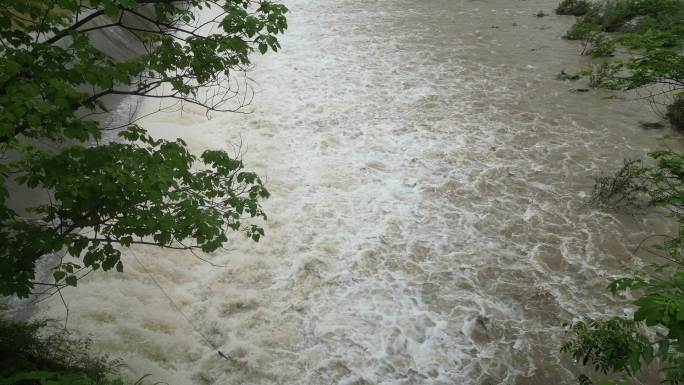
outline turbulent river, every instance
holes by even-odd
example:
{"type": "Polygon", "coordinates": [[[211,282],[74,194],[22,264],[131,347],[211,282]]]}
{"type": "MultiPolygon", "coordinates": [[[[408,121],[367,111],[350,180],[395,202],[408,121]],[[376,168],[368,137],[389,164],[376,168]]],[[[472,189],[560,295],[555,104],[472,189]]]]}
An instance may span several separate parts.
{"type": "MultiPolygon", "coordinates": [[[[573,21],[573,17],[535,17],[539,9],[551,14],[558,0],[287,0],[290,27],[282,41],[283,51],[258,58],[250,75],[255,95],[249,114],[215,114],[209,121],[202,110],[189,107],[182,113],[155,114],[141,123],[158,136],[183,137],[196,152],[213,147],[231,150],[241,142],[245,164],[265,177],[272,197],[265,202],[267,235],[257,245],[236,233],[228,249],[208,256],[218,268],[185,253],[140,247],[125,255],[126,273],[95,273],[65,295],[70,308],[69,327],[94,336],[96,349],[125,359],[124,375],[134,378],[150,372],[152,380],[172,384],[573,384],[575,373],[571,361],[559,353],[563,323],[583,315],[615,314],[625,304],[605,291],[608,279],[646,260],[630,251],[645,235],[669,229],[655,212],[639,218],[586,206],[595,176],[655,148],[682,146],[682,140],[663,131],[643,131],[637,121],[655,119],[646,102],[606,100],[607,92],[570,93],[586,84],[555,80],[556,73],[587,68],[578,44],[560,38],[573,21]],[[151,277],[166,291],[202,334],[230,358],[222,359],[165,297],[151,277]]],[[[59,299],[41,305],[39,315],[64,318],[64,306],[59,299]]]]}

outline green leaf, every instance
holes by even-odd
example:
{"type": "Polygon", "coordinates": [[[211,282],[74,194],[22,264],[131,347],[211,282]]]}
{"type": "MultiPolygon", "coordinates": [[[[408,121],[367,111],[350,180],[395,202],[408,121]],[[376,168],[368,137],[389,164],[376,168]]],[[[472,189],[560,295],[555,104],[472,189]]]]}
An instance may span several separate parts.
{"type": "Polygon", "coordinates": [[[77,277],[73,275],[69,275],[71,276],[67,276],[65,280],[66,284],[70,286],[75,287],[77,286],[77,277]]]}
{"type": "Polygon", "coordinates": [[[58,282],[62,280],[66,275],[67,274],[63,271],[55,271],[53,274],[53,275],[55,282],[58,282]]]}

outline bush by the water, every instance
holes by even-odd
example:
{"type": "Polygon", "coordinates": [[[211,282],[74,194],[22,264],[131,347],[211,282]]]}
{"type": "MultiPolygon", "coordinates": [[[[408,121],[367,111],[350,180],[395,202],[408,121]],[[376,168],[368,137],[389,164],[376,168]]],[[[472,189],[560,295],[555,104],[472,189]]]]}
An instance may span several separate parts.
{"type": "Polygon", "coordinates": [[[657,258],[652,264],[630,268],[625,276],[611,281],[608,288],[613,295],[634,296],[633,308],[612,317],[603,316],[598,319],[586,318],[567,325],[568,338],[561,351],[567,352],[578,363],[591,367],[590,373],[579,375],[579,383],[583,385],[602,385],[655,384],[655,381],[645,381],[648,371],[659,371],[661,378],[660,384],[684,385],[684,290],[684,210],[684,153],[663,150],[650,153],[648,159],[625,162],[624,166],[613,175],[597,177],[591,203],[606,208],[625,208],[634,209],[633,214],[638,215],[641,208],[659,206],[680,225],[674,234],[655,234],[644,239],[635,251],[642,250],[657,258]],[[589,376],[599,380],[595,383],[589,376]]]}
{"type": "MultiPolygon", "coordinates": [[[[633,308],[613,317],[589,318],[567,325],[568,339],[563,348],[575,361],[591,368],[590,373],[580,375],[577,380],[583,385],[597,384],[589,376],[599,380],[599,385],[616,385],[650,383],[641,381],[646,370],[661,372],[661,384],[684,385],[684,263],[684,153],[665,150],[651,153],[648,160],[628,161],[616,174],[597,178],[591,202],[611,209],[626,208],[636,214],[644,207],[661,205],[680,226],[674,234],[655,234],[643,240],[637,249],[646,251],[657,259],[649,267],[641,266],[630,269],[625,277],[612,280],[609,289],[614,294],[634,296],[633,308]]],[[[591,86],[616,90],[650,90],[654,98],[665,94],[674,96],[674,102],[667,108],[666,117],[675,129],[684,131],[684,6],[684,0],[597,0],[567,33],[566,38],[584,41],[582,52],[597,57],[610,56],[617,43],[628,49],[632,55],[602,60],[580,75],[589,79],[591,86]]],[[[649,128],[658,128],[658,124],[641,124],[649,128]]]]}
{"type": "Polygon", "coordinates": [[[616,47],[615,42],[604,34],[598,33],[589,36],[588,40],[591,44],[591,48],[587,52],[593,57],[606,57],[613,56],[616,47]]]}
{"type": "MultiPolygon", "coordinates": [[[[592,86],[622,90],[633,90],[660,84],[670,87],[670,92],[675,93],[684,90],[684,60],[682,60],[682,47],[684,47],[684,0],[604,0],[591,3],[590,10],[583,16],[579,17],[566,34],[564,38],[583,41],[582,54],[589,54],[593,57],[608,57],[612,56],[617,44],[632,51],[633,55],[629,58],[619,58],[609,63],[609,72],[595,73],[591,71],[583,73],[592,80],[599,79],[598,83],[594,82],[592,86]]],[[[677,106],[673,106],[670,113],[676,122],[677,106]]],[[[682,126],[673,123],[677,128],[682,126]]]]}
{"type": "Polygon", "coordinates": [[[601,31],[600,27],[598,25],[584,21],[580,19],[567,31],[563,38],[570,40],[588,40],[592,35],[601,31]]]}
{"type": "Polygon", "coordinates": [[[111,360],[106,356],[94,354],[91,350],[91,340],[75,338],[66,330],[52,326],[46,321],[38,321],[27,323],[23,323],[0,319],[0,384],[7,385],[19,384],[62,385],[121,385],[122,381],[108,379],[120,364],[118,360],[111,360]]]}
{"type": "Polygon", "coordinates": [[[667,107],[666,116],[668,120],[676,130],[684,131],[684,95],[678,95],[673,103],[667,107]]]}
{"type": "Polygon", "coordinates": [[[680,0],[606,0],[592,4],[583,15],[580,21],[595,25],[605,32],[643,32],[654,27],[661,30],[681,27],[680,23],[684,10],[684,1],[680,0]]]}
{"type": "Polygon", "coordinates": [[[590,5],[589,1],[585,0],[563,0],[558,6],[555,11],[556,14],[561,15],[566,15],[581,16],[587,13],[590,9],[590,5]]]}

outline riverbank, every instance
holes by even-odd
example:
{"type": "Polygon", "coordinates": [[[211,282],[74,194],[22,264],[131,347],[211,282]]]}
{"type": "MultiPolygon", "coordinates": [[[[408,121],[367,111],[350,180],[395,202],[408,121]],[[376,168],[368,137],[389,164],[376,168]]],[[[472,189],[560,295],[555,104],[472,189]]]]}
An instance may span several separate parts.
{"type": "MultiPolygon", "coordinates": [[[[684,2],[677,0],[642,1],[638,0],[607,1],[565,0],[555,9],[557,14],[573,15],[579,17],[565,35],[566,39],[582,41],[583,46],[582,53],[590,56],[596,59],[589,71],[584,71],[578,74],[588,78],[590,87],[625,91],[629,91],[651,105],[655,112],[675,129],[680,131],[684,130],[684,98],[680,95],[684,87],[684,79],[681,74],[684,69],[681,48],[684,44],[684,2]]],[[[654,123],[644,127],[660,127],[654,123]]]]}

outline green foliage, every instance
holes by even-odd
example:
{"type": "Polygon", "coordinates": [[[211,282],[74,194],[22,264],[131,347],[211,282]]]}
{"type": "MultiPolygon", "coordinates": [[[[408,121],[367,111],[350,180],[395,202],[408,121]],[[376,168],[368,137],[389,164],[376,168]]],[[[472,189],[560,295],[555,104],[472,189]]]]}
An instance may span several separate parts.
{"type": "Polygon", "coordinates": [[[34,291],[36,262],[47,254],[65,252],[76,260],[62,258],[52,270],[54,281],[40,283],[54,289],[77,285],[78,279],[94,269],[123,271],[120,247],[141,244],[212,252],[227,242],[226,231],[242,231],[256,242],[265,233],[261,227],[245,222],[245,218],[265,218],[259,201],[269,196],[258,176],[245,170],[241,161],[222,151],[206,151],[198,157],[189,153],[184,141],[153,140],[142,128],[132,123],[120,130],[118,142],[102,143],[101,123],[82,117],[107,111],[102,99],[109,95],[167,98],[203,106],[209,111],[226,111],[225,102],[235,95],[227,83],[231,74],[250,64],[251,53],[279,49],[278,35],[286,29],[285,6],[268,0],[189,0],[186,8],[165,0],[6,0],[0,9],[0,154],[5,155],[0,164],[0,294],[26,297],[34,291]],[[133,58],[115,58],[97,48],[90,39],[93,31],[110,32],[115,29],[133,34],[143,49],[133,58]],[[50,201],[28,209],[30,216],[21,215],[7,206],[9,181],[50,192],[50,201]],[[211,7],[218,16],[210,20],[198,19],[198,10],[211,7]]]}
{"type": "Polygon", "coordinates": [[[261,181],[254,173],[243,171],[243,163],[220,151],[206,151],[199,158],[189,153],[183,141],[154,140],[141,129],[134,126],[119,134],[125,141],[93,147],[71,146],[56,154],[33,147],[25,149],[25,158],[13,165],[19,183],[32,187],[42,186],[54,192],[55,201],[32,209],[39,218],[8,221],[2,232],[5,241],[0,247],[3,252],[1,262],[16,268],[0,270],[0,293],[25,296],[30,293],[32,276],[36,260],[42,255],[66,249],[71,256],[81,259],[83,264],[63,263],[55,269],[53,275],[57,284],[75,286],[79,276],[90,270],[123,269],[117,245],[126,246],[143,243],[170,247],[197,248],[207,252],[214,251],[227,241],[226,230],[243,230],[257,242],[264,231],[256,225],[244,226],[241,221],[244,216],[267,218],[258,205],[258,200],[269,196],[261,181]],[[190,246],[183,243],[187,238],[195,241],[190,246]],[[87,234],[75,229],[91,229],[87,234]]]}
{"type": "MultiPolygon", "coordinates": [[[[658,151],[650,154],[653,166],[640,161],[628,161],[613,177],[598,177],[591,202],[607,206],[637,206],[639,201],[666,208],[679,224],[679,230],[674,236],[662,235],[665,241],[649,253],[661,257],[664,263],[655,263],[646,270],[634,271],[628,276],[613,280],[608,287],[613,294],[626,291],[637,294],[637,298],[633,303],[636,309],[631,319],[616,317],[604,320],[583,320],[568,327],[569,339],[562,350],[571,354],[575,360],[584,365],[590,365],[599,373],[621,375],[619,383],[638,376],[644,367],[656,362],[665,384],[684,384],[684,155],[670,151],[658,151]]],[[[580,378],[580,383],[592,383],[586,375],[580,378]]],[[[608,381],[604,383],[612,384],[617,382],[608,381]]]]}
{"type": "Polygon", "coordinates": [[[590,201],[592,205],[603,207],[637,209],[642,207],[643,197],[648,195],[648,188],[644,185],[642,177],[647,169],[645,169],[641,160],[631,160],[625,162],[624,166],[613,175],[607,175],[596,177],[594,187],[590,201]]]}
{"type": "Polygon", "coordinates": [[[122,381],[109,378],[116,373],[116,369],[121,363],[117,360],[112,360],[107,357],[94,354],[91,348],[92,342],[88,339],[81,339],[75,338],[66,330],[53,327],[46,321],[36,321],[29,323],[23,323],[0,319],[0,385],[20,384],[63,385],[121,385],[122,381]]]}
{"type": "Polygon", "coordinates": [[[592,23],[587,22],[580,20],[574,24],[566,33],[564,37],[569,40],[581,40],[585,41],[589,39],[592,35],[600,31],[600,27],[592,23]]]}
{"type": "Polygon", "coordinates": [[[654,351],[649,339],[642,334],[638,324],[634,321],[618,318],[601,321],[587,319],[567,326],[570,339],[562,346],[561,351],[569,353],[575,360],[583,365],[591,364],[594,370],[603,374],[623,372],[630,376],[640,372],[642,358],[647,365],[654,360],[654,351]]]}
{"type": "Polygon", "coordinates": [[[587,13],[590,9],[590,5],[589,1],[585,0],[563,0],[558,6],[555,11],[556,14],[561,15],[566,15],[581,16],[587,13]]]}
{"type": "MultiPolygon", "coordinates": [[[[684,87],[684,62],[683,57],[680,51],[671,49],[664,48],[658,45],[644,48],[644,55],[629,59],[616,60],[610,63],[611,70],[610,83],[614,85],[613,89],[626,90],[632,90],[653,85],[659,85],[668,87],[671,92],[677,92],[684,87]]],[[[641,44],[646,42],[637,43],[633,40],[634,44],[641,44]]]]}
{"type": "Polygon", "coordinates": [[[31,372],[20,372],[10,377],[4,379],[0,379],[0,385],[81,385],[123,385],[122,380],[105,380],[94,382],[85,375],[80,373],[61,372],[41,371],[33,371],[31,372]]]}
{"type": "Polygon", "coordinates": [[[616,80],[616,72],[620,70],[614,66],[611,62],[605,61],[601,61],[597,64],[593,64],[590,70],[579,72],[579,75],[588,77],[590,88],[601,88],[615,90],[620,90],[620,84],[616,80]]]}
{"type": "MultiPolygon", "coordinates": [[[[617,42],[632,51],[632,56],[628,58],[618,58],[584,73],[590,80],[592,86],[627,91],[653,86],[661,87],[653,94],[659,94],[663,91],[676,94],[684,89],[684,18],[684,0],[604,0],[592,4],[589,11],[581,17],[577,21],[566,34],[566,38],[584,41],[583,53],[588,53],[593,57],[605,57],[612,56],[617,42]],[[605,32],[620,32],[617,36],[608,38],[605,32]]],[[[675,103],[667,110],[667,117],[678,130],[684,125],[679,98],[675,98],[675,103]]]]}
{"type": "Polygon", "coordinates": [[[250,64],[249,55],[257,48],[263,52],[280,48],[276,36],[286,28],[285,7],[268,1],[232,0],[218,1],[190,0],[191,7],[176,7],[171,2],[159,0],[92,0],[87,7],[79,0],[6,0],[0,10],[0,38],[4,43],[0,48],[0,104],[4,107],[0,113],[0,142],[12,142],[19,132],[25,136],[60,141],[68,138],[81,141],[100,137],[97,123],[81,119],[75,112],[78,108],[93,110],[104,108],[100,102],[103,96],[111,94],[147,95],[165,83],[173,89],[167,96],[176,98],[189,97],[192,102],[199,89],[216,80],[219,74],[250,64]],[[135,33],[150,52],[121,62],[97,49],[91,42],[89,32],[115,28],[126,29],[135,33]],[[223,17],[214,22],[219,32],[202,34],[202,30],[196,27],[196,8],[220,6],[223,17]],[[105,26],[93,27],[87,21],[97,19],[108,21],[105,26]],[[132,26],[129,17],[145,23],[147,27],[132,26]],[[95,87],[97,92],[84,92],[83,84],[95,87]],[[147,16],[149,7],[153,8],[154,16],[147,16]],[[91,8],[95,10],[86,17],[84,13],[91,8]],[[134,85],[133,90],[124,90],[128,85],[134,85]],[[77,13],[82,17],[78,22],[74,17],[77,13]],[[57,5],[62,11],[53,11],[57,5]]]}
{"type": "Polygon", "coordinates": [[[675,100],[672,104],[667,107],[666,117],[673,127],[681,131],[684,131],[684,96],[680,95],[676,96],[675,100]]]}
{"type": "Polygon", "coordinates": [[[577,21],[567,32],[564,37],[569,40],[580,40],[584,42],[584,48],[582,53],[589,53],[593,58],[602,57],[608,57],[613,55],[616,47],[615,41],[604,34],[600,25],[584,17],[577,21]]]}
{"type": "Polygon", "coordinates": [[[583,22],[590,23],[599,26],[602,31],[607,32],[614,32],[639,29],[649,25],[654,25],[654,21],[663,21],[666,25],[659,26],[659,29],[667,28],[673,21],[672,17],[680,15],[684,7],[681,0],[603,0],[594,3],[587,13],[582,18],[583,22]]]}
{"type": "Polygon", "coordinates": [[[590,35],[588,40],[592,47],[587,51],[591,56],[595,58],[602,57],[608,57],[613,56],[616,46],[614,41],[605,35],[601,33],[594,33],[590,35]]]}

